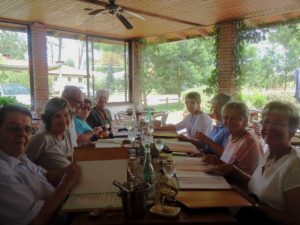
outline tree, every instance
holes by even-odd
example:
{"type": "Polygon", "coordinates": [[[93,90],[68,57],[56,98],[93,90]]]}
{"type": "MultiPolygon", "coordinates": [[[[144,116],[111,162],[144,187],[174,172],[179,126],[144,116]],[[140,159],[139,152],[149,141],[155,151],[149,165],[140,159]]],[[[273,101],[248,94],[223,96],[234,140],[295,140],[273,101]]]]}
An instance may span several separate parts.
{"type": "Polygon", "coordinates": [[[197,87],[207,84],[207,80],[211,73],[214,67],[215,56],[212,54],[214,37],[205,39],[200,38],[156,45],[152,44],[145,47],[143,51],[143,62],[144,70],[143,78],[144,80],[143,85],[144,95],[148,94],[155,88],[156,91],[160,93],[175,93],[180,97],[182,91],[188,88],[197,87]]]}
{"type": "Polygon", "coordinates": [[[23,33],[0,30],[0,52],[4,55],[8,55],[14,59],[25,59],[26,54],[27,50],[27,38],[26,40],[27,35],[23,33]]]}

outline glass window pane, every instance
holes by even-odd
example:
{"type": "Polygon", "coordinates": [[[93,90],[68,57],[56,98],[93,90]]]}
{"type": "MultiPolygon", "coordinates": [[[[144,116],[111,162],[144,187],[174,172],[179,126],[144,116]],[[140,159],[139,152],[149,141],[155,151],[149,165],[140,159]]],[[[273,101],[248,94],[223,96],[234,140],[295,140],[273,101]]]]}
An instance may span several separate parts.
{"type": "Polygon", "coordinates": [[[105,89],[109,91],[110,95],[109,102],[128,102],[129,98],[128,65],[128,45],[126,42],[120,41],[109,40],[97,38],[89,38],[90,46],[90,53],[89,58],[91,63],[89,68],[94,84],[94,90],[105,89]]]}
{"type": "Polygon", "coordinates": [[[4,23],[0,23],[0,96],[1,100],[0,104],[11,103],[20,103],[30,108],[31,106],[30,81],[28,52],[27,33],[26,26],[4,23]]]}

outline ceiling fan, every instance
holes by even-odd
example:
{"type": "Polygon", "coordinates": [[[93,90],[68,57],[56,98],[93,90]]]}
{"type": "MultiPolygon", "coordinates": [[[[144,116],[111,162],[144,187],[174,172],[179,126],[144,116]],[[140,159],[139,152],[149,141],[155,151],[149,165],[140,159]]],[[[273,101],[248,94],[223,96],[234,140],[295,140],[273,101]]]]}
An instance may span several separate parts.
{"type": "Polygon", "coordinates": [[[133,27],[132,25],[125,16],[126,15],[135,17],[140,19],[145,20],[146,19],[142,16],[136,13],[123,8],[116,4],[116,0],[108,0],[108,2],[101,1],[97,0],[78,0],[84,2],[96,4],[105,7],[102,9],[97,9],[93,10],[89,8],[85,8],[85,10],[90,11],[88,14],[92,16],[99,14],[109,14],[117,17],[122,24],[128,29],[132,29],[133,27]]]}

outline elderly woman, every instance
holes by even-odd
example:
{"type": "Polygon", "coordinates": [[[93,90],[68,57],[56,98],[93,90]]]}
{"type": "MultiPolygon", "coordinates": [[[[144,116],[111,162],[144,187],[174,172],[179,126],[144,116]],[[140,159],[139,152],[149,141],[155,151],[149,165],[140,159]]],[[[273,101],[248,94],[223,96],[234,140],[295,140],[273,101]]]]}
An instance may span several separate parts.
{"type": "Polygon", "coordinates": [[[27,152],[28,158],[37,164],[48,170],[63,168],[71,164],[73,155],[73,149],[71,143],[69,130],[68,128],[70,124],[72,113],[69,105],[64,99],[60,98],[53,98],[46,103],[44,111],[41,117],[45,125],[45,130],[33,136],[27,148],[27,152]]]}
{"type": "Polygon", "coordinates": [[[94,127],[94,129],[93,130],[85,120],[90,114],[91,108],[92,108],[92,104],[91,100],[87,99],[84,99],[84,104],[83,108],[79,109],[80,110],[76,113],[75,120],[75,126],[77,134],[77,142],[80,143],[86,143],[90,141],[90,140],[93,141],[97,140],[100,136],[102,130],[101,127],[94,127]]]}
{"type": "Polygon", "coordinates": [[[245,209],[238,213],[238,219],[243,220],[241,224],[255,224],[258,220],[260,224],[300,224],[300,216],[299,212],[300,206],[300,159],[296,149],[290,145],[290,141],[299,125],[299,114],[297,109],[292,105],[288,103],[275,101],[267,104],[262,111],[262,128],[261,132],[264,140],[268,145],[268,149],[264,156],[261,160],[252,177],[244,173],[237,167],[233,165],[225,164],[215,168],[212,172],[230,177],[242,185],[248,184],[248,192],[250,196],[249,200],[256,206],[256,210],[249,211],[245,209]],[[264,223],[261,218],[268,221],[264,223]]]}
{"type": "MultiPolygon", "coordinates": [[[[178,131],[183,129],[187,129],[187,137],[190,138],[195,138],[196,132],[201,132],[206,135],[208,135],[212,128],[212,121],[210,117],[204,112],[201,109],[201,98],[199,93],[195,92],[189,92],[185,97],[185,101],[186,107],[190,114],[185,117],[182,121],[175,125],[171,125],[163,127],[157,128],[154,130],[161,131],[178,131]]],[[[182,136],[178,138],[180,138],[183,140],[187,140],[185,136],[182,136]]]]}
{"type": "Polygon", "coordinates": [[[0,201],[0,224],[18,225],[37,224],[62,224],[63,221],[57,221],[58,217],[55,214],[68,195],[71,188],[77,183],[80,178],[80,170],[78,166],[73,164],[64,169],[53,171],[47,171],[33,163],[26,157],[25,150],[27,145],[31,137],[31,114],[27,109],[20,106],[10,105],[0,109],[0,201]],[[54,219],[56,223],[52,223],[54,219]]]}
{"type": "Polygon", "coordinates": [[[108,91],[104,90],[98,90],[96,93],[96,105],[92,110],[90,114],[86,120],[87,122],[92,128],[97,127],[103,127],[107,126],[111,127],[112,119],[111,113],[106,107],[109,98],[109,94],[108,91]]]}
{"type": "Polygon", "coordinates": [[[224,150],[219,160],[215,155],[206,155],[203,159],[205,163],[218,165],[225,163],[234,164],[246,173],[253,174],[263,153],[261,144],[257,137],[253,133],[246,130],[246,127],[248,122],[249,112],[248,108],[245,103],[241,102],[229,102],[223,106],[222,111],[223,123],[230,135],[224,150]]]}

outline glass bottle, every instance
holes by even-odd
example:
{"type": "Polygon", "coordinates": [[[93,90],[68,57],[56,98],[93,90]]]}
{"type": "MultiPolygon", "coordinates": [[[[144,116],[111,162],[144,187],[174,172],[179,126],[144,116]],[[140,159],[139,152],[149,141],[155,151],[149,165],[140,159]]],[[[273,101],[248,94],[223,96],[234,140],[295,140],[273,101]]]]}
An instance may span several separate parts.
{"type": "Polygon", "coordinates": [[[145,182],[150,184],[150,189],[148,193],[148,200],[149,202],[153,202],[154,201],[155,191],[155,175],[152,163],[152,159],[151,155],[150,150],[149,150],[145,152],[144,165],[143,171],[144,179],[145,182]]]}

